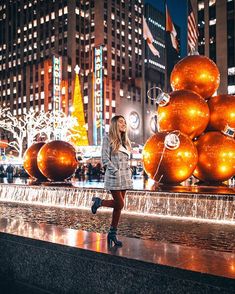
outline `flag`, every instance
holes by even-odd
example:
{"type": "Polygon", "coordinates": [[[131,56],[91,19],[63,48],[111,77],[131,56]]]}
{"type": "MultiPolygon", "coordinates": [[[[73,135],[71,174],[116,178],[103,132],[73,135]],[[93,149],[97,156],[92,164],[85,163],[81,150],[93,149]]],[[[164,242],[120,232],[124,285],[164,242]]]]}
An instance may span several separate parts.
{"type": "Polygon", "coordinates": [[[195,18],[192,7],[191,2],[190,0],[188,2],[188,48],[190,52],[191,52],[195,51],[198,40],[198,36],[199,34],[195,18]]]}
{"type": "Polygon", "coordinates": [[[150,30],[144,17],[143,18],[143,36],[144,38],[147,42],[150,49],[153,54],[154,55],[160,57],[160,54],[158,50],[154,47],[153,43],[154,39],[150,30]]]}
{"type": "Polygon", "coordinates": [[[177,33],[173,23],[170,15],[168,11],[167,6],[166,7],[166,32],[169,32],[170,34],[172,45],[174,49],[175,49],[178,53],[179,49],[177,38],[177,33]]]}

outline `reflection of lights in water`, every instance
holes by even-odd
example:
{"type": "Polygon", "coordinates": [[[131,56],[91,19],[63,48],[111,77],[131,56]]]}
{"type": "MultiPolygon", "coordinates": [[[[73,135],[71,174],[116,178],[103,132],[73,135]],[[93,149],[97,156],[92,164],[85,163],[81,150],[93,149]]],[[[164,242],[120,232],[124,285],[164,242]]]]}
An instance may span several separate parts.
{"type": "MultiPolygon", "coordinates": [[[[156,192],[150,191],[155,182],[149,178],[146,184],[146,190],[134,190],[126,192],[124,213],[142,216],[163,217],[177,219],[194,220],[206,222],[212,222],[225,224],[226,223],[235,225],[235,216],[232,207],[232,201],[228,201],[228,197],[234,197],[234,195],[230,196],[226,195],[216,195],[211,192],[211,195],[204,195],[201,197],[203,193],[198,195],[194,192],[198,189],[192,186],[191,191],[182,190],[188,193],[183,194],[179,191],[175,193],[161,191],[161,185],[156,187],[156,192]],[[198,207],[199,209],[194,209],[198,207]]],[[[2,184],[0,187],[0,201],[6,202],[23,203],[33,205],[41,205],[55,207],[90,210],[91,200],[93,196],[110,199],[111,195],[102,189],[92,188],[82,188],[52,187],[13,185],[6,185],[2,184]]],[[[102,207],[101,211],[110,211],[110,208],[104,209],[102,207]]]]}
{"type": "Polygon", "coordinates": [[[68,241],[68,245],[73,246],[77,245],[76,244],[77,235],[77,231],[73,230],[69,230],[67,233],[68,241]]]}

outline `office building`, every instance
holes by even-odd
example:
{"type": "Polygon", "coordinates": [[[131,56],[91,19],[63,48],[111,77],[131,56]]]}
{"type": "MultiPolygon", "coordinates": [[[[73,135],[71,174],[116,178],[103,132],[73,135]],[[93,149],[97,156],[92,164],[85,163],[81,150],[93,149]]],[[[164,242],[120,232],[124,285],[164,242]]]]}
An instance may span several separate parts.
{"type": "MultiPolygon", "coordinates": [[[[144,76],[145,84],[144,82],[145,91],[146,95],[145,96],[144,111],[146,119],[145,120],[144,130],[145,140],[157,131],[157,117],[156,113],[157,107],[156,103],[152,100],[150,100],[148,96],[154,98],[160,93],[160,89],[164,91],[168,88],[167,92],[170,92],[170,87],[165,81],[166,76],[169,84],[170,72],[177,61],[179,59],[179,55],[174,49],[171,42],[166,34],[165,29],[165,13],[161,12],[155,8],[150,4],[146,4],[144,6],[146,22],[153,37],[153,46],[159,51],[159,56],[154,55],[146,41],[144,54],[145,52],[144,64],[145,68],[144,72],[144,76]],[[166,70],[166,61],[167,63],[167,76],[165,74],[166,70]]],[[[174,23],[177,33],[177,39],[179,43],[180,37],[180,28],[174,23]]],[[[179,47],[179,53],[180,51],[180,45],[179,47]]]]}
{"type": "Polygon", "coordinates": [[[77,64],[80,68],[80,77],[83,93],[85,117],[90,144],[100,144],[102,135],[108,128],[112,115],[122,113],[130,123],[130,134],[132,141],[143,142],[143,106],[142,79],[143,73],[142,53],[143,47],[142,28],[143,0],[128,1],[122,0],[111,1],[105,0],[62,0],[36,0],[28,1],[10,0],[1,2],[0,7],[0,101],[1,107],[9,107],[14,115],[20,116],[30,109],[37,111],[62,109],[69,115],[72,103],[75,72],[74,69],[77,64]]]}
{"type": "Polygon", "coordinates": [[[235,23],[235,0],[193,0],[192,4],[198,20],[199,34],[199,40],[198,49],[199,53],[207,56],[213,60],[217,65],[220,71],[221,79],[220,86],[217,92],[219,94],[235,94],[235,35],[234,31],[235,23]]]}

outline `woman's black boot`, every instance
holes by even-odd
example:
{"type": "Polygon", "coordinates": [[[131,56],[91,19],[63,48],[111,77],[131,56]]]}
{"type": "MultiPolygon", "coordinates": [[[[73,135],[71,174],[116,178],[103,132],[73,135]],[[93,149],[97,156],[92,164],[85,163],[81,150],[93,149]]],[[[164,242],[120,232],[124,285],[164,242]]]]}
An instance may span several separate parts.
{"type": "Polygon", "coordinates": [[[93,201],[94,201],[93,205],[91,206],[91,210],[93,214],[96,214],[97,210],[101,205],[102,200],[101,199],[97,197],[93,197],[92,200],[93,201]]]}
{"type": "Polygon", "coordinates": [[[114,243],[115,247],[116,246],[122,247],[122,242],[118,240],[117,239],[117,229],[112,227],[110,227],[110,229],[108,233],[107,238],[108,246],[111,247],[112,247],[112,243],[114,243]]]}

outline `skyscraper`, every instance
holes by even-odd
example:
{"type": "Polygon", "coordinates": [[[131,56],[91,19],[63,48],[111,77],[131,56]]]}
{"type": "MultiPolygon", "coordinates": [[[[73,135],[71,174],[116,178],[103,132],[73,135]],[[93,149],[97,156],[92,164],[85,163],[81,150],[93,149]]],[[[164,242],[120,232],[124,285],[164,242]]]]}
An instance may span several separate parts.
{"type": "MultiPolygon", "coordinates": [[[[149,99],[147,93],[148,93],[151,98],[155,97],[159,94],[159,90],[155,88],[157,87],[166,92],[167,83],[165,80],[166,76],[169,84],[170,73],[176,61],[176,55],[178,58],[178,54],[172,46],[172,43],[165,30],[166,24],[166,19],[165,12],[163,13],[149,4],[145,4],[145,16],[147,24],[150,30],[153,37],[153,44],[159,52],[159,56],[154,56],[146,41],[145,44],[145,60],[144,58],[145,66],[145,77],[145,84],[144,84],[146,95],[145,94],[144,112],[146,116],[144,128],[145,140],[157,130],[157,119],[156,112],[157,106],[154,101],[149,99]],[[166,68],[166,66],[168,60],[168,64],[166,68]],[[166,75],[166,70],[168,71],[166,75]]],[[[177,38],[179,42],[180,36],[180,30],[178,26],[174,24],[177,31],[177,38]]]]}
{"type": "Polygon", "coordinates": [[[143,120],[144,122],[142,83],[143,64],[142,60],[143,40],[142,24],[143,8],[143,0],[130,1],[120,0],[111,1],[107,0],[50,0],[37,0],[27,1],[11,0],[1,2],[0,7],[0,99],[1,107],[9,107],[14,115],[21,115],[31,108],[36,111],[62,109],[69,114],[72,103],[75,73],[74,69],[77,64],[81,69],[80,76],[84,101],[85,120],[90,144],[100,144],[102,134],[107,131],[112,115],[120,113],[126,117],[131,129],[131,140],[143,142],[143,120]]]}
{"type": "Polygon", "coordinates": [[[218,90],[218,94],[235,94],[235,35],[234,31],[235,21],[235,0],[191,0],[193,7],[197,13],[199,33],[199,40],[198,49],[199,53],[207,56],[213,60],[218,66],[221,76],[220,86],[218,90]]]}

